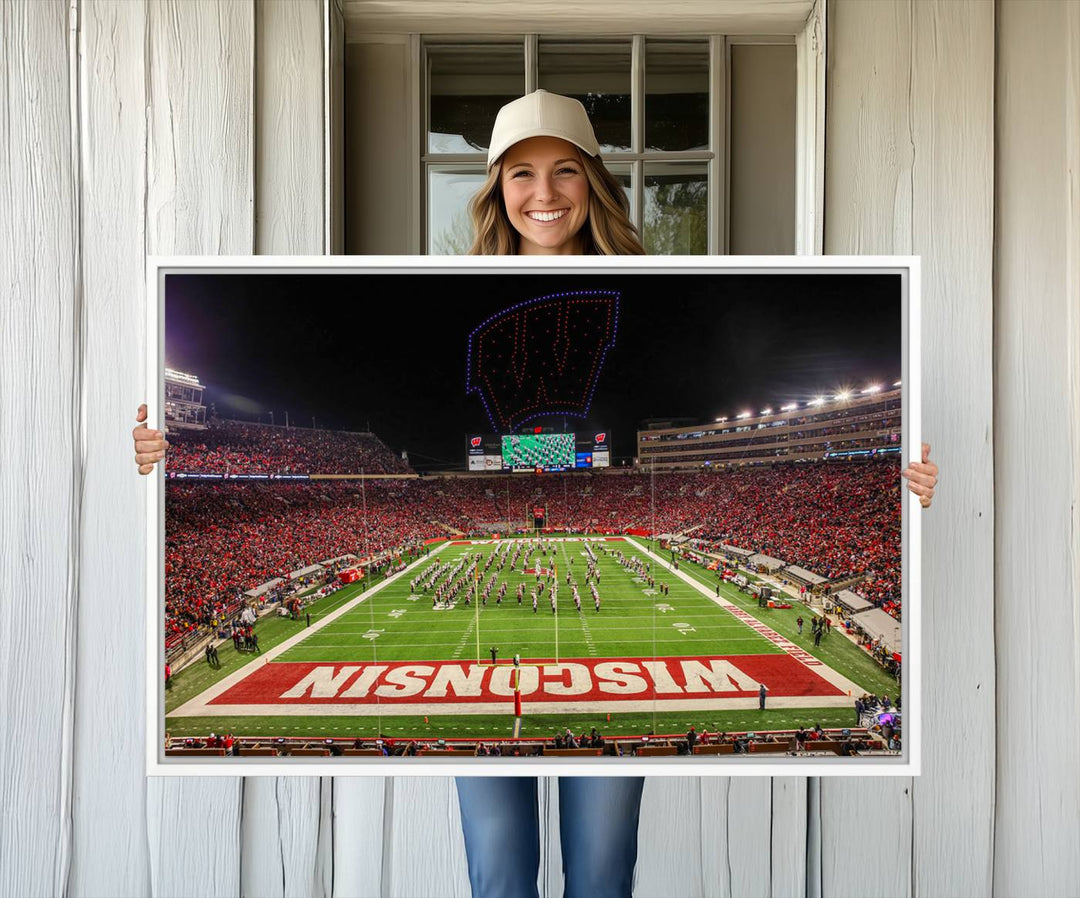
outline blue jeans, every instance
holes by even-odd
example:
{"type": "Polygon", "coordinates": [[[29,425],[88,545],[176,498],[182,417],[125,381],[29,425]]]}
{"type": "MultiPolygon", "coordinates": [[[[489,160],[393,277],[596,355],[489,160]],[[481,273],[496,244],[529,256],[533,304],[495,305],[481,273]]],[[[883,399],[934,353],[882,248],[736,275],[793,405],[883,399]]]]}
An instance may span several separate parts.
{"type": "MultiPolygon", "coordinates": [[[[559,777],[559,810],[564,880],[564,898],[631,898],[633,874],[637,856],[637,832],[644,777],[559,777]]],[[[456,779],[473,898],[538,898],[539,842],[539,813],[536,777],[460,777],[456,779]]]]}

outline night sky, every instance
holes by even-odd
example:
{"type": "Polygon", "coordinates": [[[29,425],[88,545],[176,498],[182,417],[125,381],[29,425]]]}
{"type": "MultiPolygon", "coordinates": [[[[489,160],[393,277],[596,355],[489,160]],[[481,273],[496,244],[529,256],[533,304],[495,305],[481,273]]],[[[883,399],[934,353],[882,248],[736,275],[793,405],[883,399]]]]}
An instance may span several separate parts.
{"type": "Polygon", "coordinates": [[[607,429],[615,461],[633,455],[636,431],[646,418],[687,419],[695,423],[800,401],[874,383],[890,386],[901,375],[901,277],[877,274],[729,274],[718,270],[705,274],[622,275],[397,274],[221,274],[166,276],[166,364],[198,376],[219,416],[251,420],[284,424],[286,409],[294,426],[355,430],[371,429],[394,451],[406,450],[416,470],[464,469],[466,434],[493,432],[480,398],[465,393],[468,334],[481,322],[511,305],[562,290],[599,290],[620,292],[618,332],[599,376],[588,420],[558,417],[530,422],[575,431],[607,429]]]}

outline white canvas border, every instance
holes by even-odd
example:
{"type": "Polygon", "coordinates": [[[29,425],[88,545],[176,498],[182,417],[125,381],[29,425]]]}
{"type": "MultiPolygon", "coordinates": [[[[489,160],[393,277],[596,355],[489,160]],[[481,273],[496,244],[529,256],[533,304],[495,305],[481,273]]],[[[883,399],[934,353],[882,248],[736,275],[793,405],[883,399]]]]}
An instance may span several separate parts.
{"type": "MultiPolygon", "coordinates": [[[[902,507],[903,648],[904,752],[893,757],[819,759],[784,757],[747,763],[742,757],[658,758],[600,758],[585,763],[557,758],[486,758],[482,763],[431,758],[328,758],[322,761],[292,761],[286,757],[270,763],[241,758],[168,761],[163,756],[164,730],[163,646],[158,634],[164,631],[160,595],[164,546],[164,469],[160,465],[147,480],[146,603],[146,771],[148,776],[470,776],[687,776],[918,776],[921,772],[921,508],[918,498],[905,489],[902,507]]],[[[148,256],[146,269],[147,335],[145,395],[151,397],[146,426],[158,428],[164,403],[164,274],[173,273],[243,272],[408,274],[420,271],[458,273],[513,272],[518,274],[617,270],[620,274],[661,272],[698,273],[721,270],[727,273],[819,272],[846,273],[899,272],[902,277],[902,349],[903,457],[906,463],[918,457],[921,443],[921,268],[918,256],[567,256],[563,257],[427,256],[148,256]]]]}

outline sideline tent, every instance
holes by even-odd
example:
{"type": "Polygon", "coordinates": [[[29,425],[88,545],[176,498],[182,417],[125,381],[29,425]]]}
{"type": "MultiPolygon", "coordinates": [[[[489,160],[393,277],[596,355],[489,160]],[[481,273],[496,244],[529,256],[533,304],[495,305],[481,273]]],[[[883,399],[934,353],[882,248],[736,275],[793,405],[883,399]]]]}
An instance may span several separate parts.
{"type": "Polygon", "coordinates": [[[257,598],[268,592],[276,586],[284,582],[283,578],[279,577],[265,582],[254,588],[245,592],[244,595],[253,598],[257,598]]]}
{"type": "Polygon", "coordinates": [[[872,603],[859,596],[851,590],[840,590],[835,597],[834,602],[851,612],[856,613],[865,611],[873,607],[872,603]]]}
{"type": "Polygon", "coordinates": [[[902,647],[902,631],[901,622],[897,620],[884,611],[878,608],[873,608],[855,615],[854,621],[863,631],[875,639],[880,638],[889,652],[900,652],[902,647]]]}
{"type": "Polygon", "coordinates": [[[765,567],[768,571],[773,572],[785,566],[788,562],[763,554],[756,554],[749,558],[749,563],[765,567]]]}
{"type": "Polygon", "coordinates": [[[785,573],[790,575],[811,585],[818,585],[828,582],[827,578],[801,567],[791,565],[785,569],[785,573]]]}

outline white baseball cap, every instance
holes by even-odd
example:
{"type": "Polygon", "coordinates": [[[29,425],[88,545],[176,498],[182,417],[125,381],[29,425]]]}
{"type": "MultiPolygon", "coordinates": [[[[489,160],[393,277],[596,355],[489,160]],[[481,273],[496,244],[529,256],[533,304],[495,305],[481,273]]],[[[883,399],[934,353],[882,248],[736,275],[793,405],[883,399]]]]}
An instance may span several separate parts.
{"type": "Polygon", "coordinates": [[[525,139],[537,136],[549,136],[563,139],[575,145],[590,156],[597,156],[600,149],[590,121],[584,107],[578,100],[543,90],[537,90],[503,106],[499,111],[493,127],[487,161],[488,169],[512,146],[525,139]]]}

